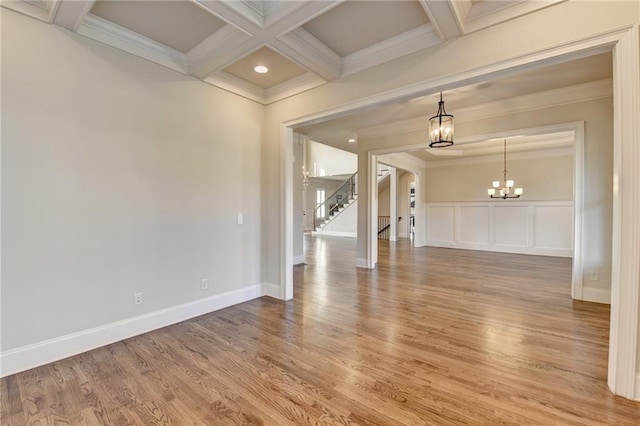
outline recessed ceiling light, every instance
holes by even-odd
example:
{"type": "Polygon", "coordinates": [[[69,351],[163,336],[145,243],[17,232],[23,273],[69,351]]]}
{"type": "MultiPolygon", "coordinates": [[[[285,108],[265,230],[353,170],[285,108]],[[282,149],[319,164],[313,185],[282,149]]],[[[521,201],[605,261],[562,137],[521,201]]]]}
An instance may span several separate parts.
{"type": "Polygon", "coordinates": [[[254,70],[255,72],[263,74],[268,72],[269,70],[266,66],[260,65],[259,65],[254,68],[254,70]]]}
{"type": "Polygon", "coordinates": [[[351,138],[347,141],[350,143],[355,143],[356,141],[356,139],[355,138],[351,138]]]}

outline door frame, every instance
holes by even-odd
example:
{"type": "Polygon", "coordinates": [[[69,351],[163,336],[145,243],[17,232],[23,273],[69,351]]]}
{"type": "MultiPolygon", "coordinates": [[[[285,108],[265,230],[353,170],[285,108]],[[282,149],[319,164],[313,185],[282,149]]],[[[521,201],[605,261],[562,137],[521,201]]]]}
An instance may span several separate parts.
{"type": "Polygon", "coordinates": [[[281,297],[286,300],[293,298],[293,184],[292,155],[293,127],[320,122],[359,111],[369,107],[432,93],[528,69],[544,64],[553,64],[605,52],[612,52],[614,67],[614,118],[613,122],[614,134],[612,266],[611,310],[608,373],[608,384],[612,392],[627,398],[640,398],[640,375],[636,371],[640,290],[640,220],[637,214],[640,209],[640,145],[638,141],[640,137],[640,45],[638,23],[600,34],[565,43],[477,68],[391,90],[339,105],[320,112],[282,122],[280,135],[281,185],[280,277],[281,297]]]}

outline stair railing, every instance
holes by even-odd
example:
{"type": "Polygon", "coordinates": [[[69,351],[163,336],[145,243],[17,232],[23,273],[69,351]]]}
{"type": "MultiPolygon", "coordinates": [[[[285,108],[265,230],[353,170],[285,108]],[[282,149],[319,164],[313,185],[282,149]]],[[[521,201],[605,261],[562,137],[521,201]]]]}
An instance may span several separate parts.
{"type": "Polygon", "coordinates": [[[313,224],[315,230],[334,215],[357,194],[357,172],[352,175],[335,191],[321,203],[317,205],[313,212],[313,224]]]}

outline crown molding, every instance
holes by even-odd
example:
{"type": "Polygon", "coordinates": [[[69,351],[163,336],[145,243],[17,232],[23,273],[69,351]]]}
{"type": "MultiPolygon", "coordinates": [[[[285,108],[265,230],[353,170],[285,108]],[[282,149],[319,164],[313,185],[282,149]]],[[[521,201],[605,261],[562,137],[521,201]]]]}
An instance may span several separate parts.
{"type": "Polygon", "coordinates": [[[327,81],[310,72],[308,72],[292,79],[286,81],[270,88],[266,89],[265,94],[264,104],[269,104],[289,97],[314,88],[327,83],[327,81]]]}
{"type": "Polygon", "coordinates": [[[431,47],[442,42],[435,28],[432,24],[425,24],[353,53],[342,58],[342,77],[349,75],[421,50],[431,47]]]}
{"type": "Polygon", "coordinates": [[[568,0],[527,0],[523,1],[513,0],[509,2],[499,1],[486,1],[475,4],[474,3],[468,13],[462,21],[462,27],[465,34],[483,29],[503,22],[508,21],[533,12],[567,1],[568,0]]]}
{"type": "Polygon", "coordinates": [[[108,21],[96,16],[92,14],[88,14],[78,28],[77,33],[84,36],[140,57],[162,65],[182,73],[187,74],[187,56],[183,53],[108,21]]]}
{"type": "Polygon", "coordinates": [[[63,0],[56,2],[59,6],[56,11],[50,22],[74,32],[76,32],[82,22],[89,13],[94,5],[96,0],[78,0],[74,1],[63,0]]]}
{"type": "Polygon", "coordinates": [[[427,15],[431,24],[433,25],[435,32],[442,41],[455,38],[461,35],[461,25],[459,16],[462,14],[456,8],[463,8],[468,3],[469,8],[471,4],[470,0],[445,1],[418,0],[427,15]]]}
{"type": "Polygon", "coordinates": [[[203,81],[212,85],[236,94],[251,100],[264,104],[266,103],[266,90],[260,87],[223,71],[218,71],[218,72],[207,77],[203,81]]]}
{"type": "Polygon", "coordinates": [[[269,88],[265,89],[241,79],[223,71],[220,71],[207,77],[204,81],[210,84],[249,99],[265,105],[278,101],[302,92],[326,83],[326,81],[309,72],[295,78],[269,88]]]}
{"type": "Polygon", "coordinates": [[[342,64],[342,58],[315,37],[301,27],[295,29],[273,41],[270,45],[275,49],[304,67],[314,72],[327,80],[336,80],[340,75],[342,64]]]}
{"type": "Polygon", "coordinates": [[[48,8],[43,8],[38,5],[30,3],[24,0],[2,0],[1,6],[22,14],[48,23],[52,22],[59,7],[61,0],[51,0],[47,2],[48,8]]]}
{"type": "MultiPolygon", "coordinates": [[[[503,162],[503,153],[499,154],[494,154],[463,158],[457,158],[448,160],[426,161],[426,168],[433,168],[457,166],[497,162],[503,162]]],[[[567,148],[560,148],[523,152],[509,153],[508,158],[510,160],[526,160],[548,158],[553,157],[570,156],[574,155],[574,147],[569,147],[567,148]]]]}
{"type": "MultiPolygon", "coordinates": [[[[461,108],[454,112],[456,123],[486,119],[503,115],[559,106],[611,97],[613,92],[612,79],[607,79],[598,81],[542,92],[461,108]]],[[[408,119],[356,130],[360,138],[372,138],[427,130],[429,122],[423,117],[408,119]]]]}

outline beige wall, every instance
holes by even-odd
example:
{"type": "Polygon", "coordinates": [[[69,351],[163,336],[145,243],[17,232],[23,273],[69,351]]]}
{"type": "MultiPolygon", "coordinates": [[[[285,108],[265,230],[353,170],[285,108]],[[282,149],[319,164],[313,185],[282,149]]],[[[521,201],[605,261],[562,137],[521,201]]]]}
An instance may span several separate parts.
{"type": "Polygon", "coordinates": [[[378,216],[390,216],[390,186],[388,185],[380,190],[378,196],[378,216]]]}
{"type": "MultiPolygon", "coordinates": [[[[489,199],[487,192],[494,180],[502,181],[503,173],[503,163],[501,159],[495,161],[472,164],[455,165],[427,168],[425,179],[425,202],[485,201],[489,199]]],[[[564,201],[573,199],[573,155],[562,155],[551,157],[524,159],[508,159],[508,178],[515,180],[515,186],[524,188],[524,193],[520,200],[527,201],[564,201]]]]}
{"type": "Polygon", "coordinates": [[[2,345],[4,351],[260,283],[262,198],[260,183],[264,107],[204,83],[69,32],[3,9],[2,16],[2,345]],[[143,305],[133,307],[134,292],[143,292],[143,305]],[[200,291],[200,278],[209,278],[209,291],[200,291]],[[244,212],[244,225],[237,225],[237,212],[244,212]]]}

